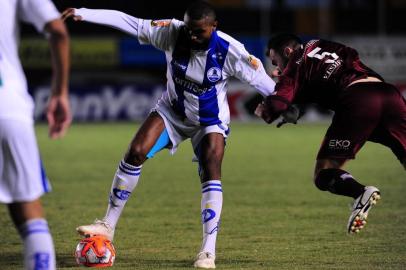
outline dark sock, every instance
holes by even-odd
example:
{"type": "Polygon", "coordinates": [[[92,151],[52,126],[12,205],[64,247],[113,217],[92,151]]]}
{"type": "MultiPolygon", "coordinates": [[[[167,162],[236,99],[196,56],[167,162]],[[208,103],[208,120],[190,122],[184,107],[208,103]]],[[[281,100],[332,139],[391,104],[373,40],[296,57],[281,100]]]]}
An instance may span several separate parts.
{"type": "Polygon", "coordinates": [[[338,195],[353,197],[354,199],[360,196],[364,191],[365,186],[356,181],[351,174],[343,170],[330,168],[331,169],[324,169],[319,172],[316,178],[315,183],[317,187],[321,190],[326,191],[326,190],[338,195]]]}

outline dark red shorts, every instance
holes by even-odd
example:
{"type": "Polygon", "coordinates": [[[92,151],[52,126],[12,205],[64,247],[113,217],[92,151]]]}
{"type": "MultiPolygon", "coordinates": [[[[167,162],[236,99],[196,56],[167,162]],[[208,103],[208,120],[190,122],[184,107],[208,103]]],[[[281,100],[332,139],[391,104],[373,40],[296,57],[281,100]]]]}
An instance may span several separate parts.
{"type": "Polygon", "coordinates": [[[367,82],[369,83],[358,83],[347,88],[341,97],[336,111],[331,124],[327,131],[316,159],[332,159],[337,158],[354,159],[356,154],[366,141],[373,141],[389,147],[400,161],[406,159],[406,102],[399,90],[392,85],[385,83],[367,82]]]}

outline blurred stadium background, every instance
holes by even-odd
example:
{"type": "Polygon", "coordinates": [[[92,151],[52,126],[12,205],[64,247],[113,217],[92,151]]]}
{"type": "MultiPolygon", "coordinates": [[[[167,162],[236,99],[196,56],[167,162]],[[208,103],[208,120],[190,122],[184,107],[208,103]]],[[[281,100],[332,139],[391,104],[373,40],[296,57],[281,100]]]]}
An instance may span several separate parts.
{"type": "MultiPolygon", "coordinates": [[[[369,226],[360,236],[348,237],[344,231],[349,212],[346,206],[351,199],[318,191],[311,182],[315,154],[327,126],[326,122],[291,126],[277,130],[256,120],[252,113],[260,97],[245,84],[235,81],[230,83],[229,100],[233,118],[232,135],[228,141],[223,169],[225,193],[221,232],[218,243],[218,269],[244,269],[313,270],[317,269],[366,270],[406,269],[406,198],[405,173],[389,149],[370,143],[347,168],[362,182],[377,186],[382,190],[383,199],[369,219],[369,226]]],[[[72,40],[71,103],[76,123],[63,140],[50,142],[44,123],[37,126],[38,139],[47,173],[52,182],[53,191],[43,199],[57,251],[58,269],[78,269],[72,254],[79,239],[74,229],[78,225],[91,222],[104,213],[112,175],[138,125],[165,89],[165,68],[164,54],[149,46],[140,46],[135,38],[102,26],[67,21],[72,40]]],[[[265,45],[272,32],[294,31],[304,39],[321,37],[344,42],[358,49],[364,62],[377,71],[387,80],[399,86],[406,93],[406,0],[211,0],[218,12],[219,28],[244,43],[249,51],[271,68],[264,55],[265,45]]],[[[163,152],[143,167],[143,176],[135,194],[136,198],[129,201],[114,240],[118,252],[115,269],[189,269],[200,244],[200,189],[195,165],[191,165],[192,149],[186,141],[173,157],[163,152]]],[[[41,123],[49,89],[50,71],[47,43],[31,26],[24,25],[22,29],[21,56],[36,105],[35,118],[41,123]]],[[[79,0],[53,0],[60,12],[69,7],[116,9],[141,18],[181,18],[189,1],[79,0]]],[[[0,234],[3,238],[0,247],[0,269],[22,269],[21,240],[6,215],[6,208],[0,208],[0,234]]],[[[326,120],[326,115],[314,109],[303,119],[308,122],[326,120]]]]}
{"type": "MultiPolygon", "coordinates": [[[[320,37],[342,42],[357,48],[364,62],[378,72],[387,80],[406,90],[406,25],[403,18],[406,13],[406,1],[402,0],[210,0],[218,11],[219,29],[233,36],[242,42],[250,52],[262,60],[270,70],[271,66],[266,60],[264,53],[267,40],[273,32],[291,31],[299,34],[304,40],[320,37]]],[[[72,105],[75,121],[93,121],[142,120],[165,88],[165,63],[164,54],[150,46],[140,46],[135,38],[106,27],[90,24],[67,21],[72,38],[72,56],[71,89],[72,105]]],[[[36,105],[35,116],[37,120],[44,120],[44,108],[48,95],[50,68],[49,54],[46,42],[30,26],[24,26],[21,44],[21,57],[29,80],[30,90],[34,97],[36,105]]],[[[154,19],[175,18],[182,20],[184,11],[190,1],[183,0],[173,1],[83,0],[53,0],[60,11],[68,7],[81,7],[119,10],[137,17],[154,19]]],[[[229,100],[232,118],[246,121],[253,120],[252,112],[260,97],[246,85],[235,81],[230,84],[229,100]]],[[[306,115],[305,120],[316,121],[320,119],[320,114],[311,112],[306,115]]]]}

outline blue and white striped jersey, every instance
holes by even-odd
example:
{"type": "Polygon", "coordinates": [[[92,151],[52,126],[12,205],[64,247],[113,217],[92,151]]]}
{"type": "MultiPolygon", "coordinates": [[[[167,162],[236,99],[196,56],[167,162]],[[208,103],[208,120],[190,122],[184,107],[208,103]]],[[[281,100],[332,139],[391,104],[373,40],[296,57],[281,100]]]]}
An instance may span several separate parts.
{"type": "Polygon", "coordinates": [[[185,118],[192,124],[206,126],[223,123],[228,124],[230,116],[226,94],[228,78],[234,77],[248,83],[265,96],[271,94],[274,90],[275,83],[266,73],[262,63],[256,58],[248,53],[240,42],[220,31],[213,32],[207,50],[193,50],[187,47],[186,35],[183,22],[175,19],[158,21],[139,19],[117,11],[107,10],[92,10],[83,8],[75,10],[75,14],[82,16],[82,20],[108,25],[136,36],[141,44],[150,44],[165,52],[167,63],[167,91],[163,94],[161,101],[172,107],[175,112],[185,118]]]}

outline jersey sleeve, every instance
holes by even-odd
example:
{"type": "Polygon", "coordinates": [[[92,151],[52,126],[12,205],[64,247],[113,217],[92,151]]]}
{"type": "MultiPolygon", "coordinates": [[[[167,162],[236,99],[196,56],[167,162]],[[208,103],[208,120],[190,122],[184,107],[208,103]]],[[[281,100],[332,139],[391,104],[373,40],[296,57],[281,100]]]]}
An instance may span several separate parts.
{"type": "Polygon", "coordinates": [[[138,33],[138,37],[140,44],[150,44],[160,50],[167,51],[174,46],[179,30],[184,23],[175,19],[170,19],[168,20],[140,20],[140,23],[138,33]]]}
{"type": "Polygon", "coordinates": [[[53,3],[49,0],[19,0],[18,4],[19,14],[19,19],[23,21],[34,25],[38,32],[43,32],[46,23],[56,19],[59,19],[60,15],[53,3]]]}
{"type": "Polygon", "coordinates": [[[263,65],[259,59],[252,55],[247,52],[243,46],[239,47],[235,54],[234,73],[233,75],[238,79],[249,84],[256,89],[260,93],[264,96],[268,96],[274,92],[275,83],[266,72],[263,65]]]}
{"type": "Polygon", "coordinates": [[[132,16],[119,11],[114,10],[94,9],[81,8],[79,9],[75,9],[75,15],[82,17],[82,20],[87,22],[104,25],[114,28],[127,33],[134,36],[138,36],[138,26],[141,19],[132,16]]]}
{"type": "Polygon", "coordinates": [[[292,102],[295,96],[295,80],[285,75],[281,75],[283,76],[279,77],[279,80],[275,87],[276,95],[282,97],[287,100],[287,101],[292,102]]]}
{"type": "Polygon", "coordinates": [[[299,52],[292,57],[292,59],[288,63],[287,67],[283,71],[280,77],[278,77],[278,82],[275,87],[275,94],[285,99],[290,102],[294,101],[298,93],[303,85],[303,74],[305,73],[303,69],[303,64],[299,64],[301,55],[299,52]]]}

